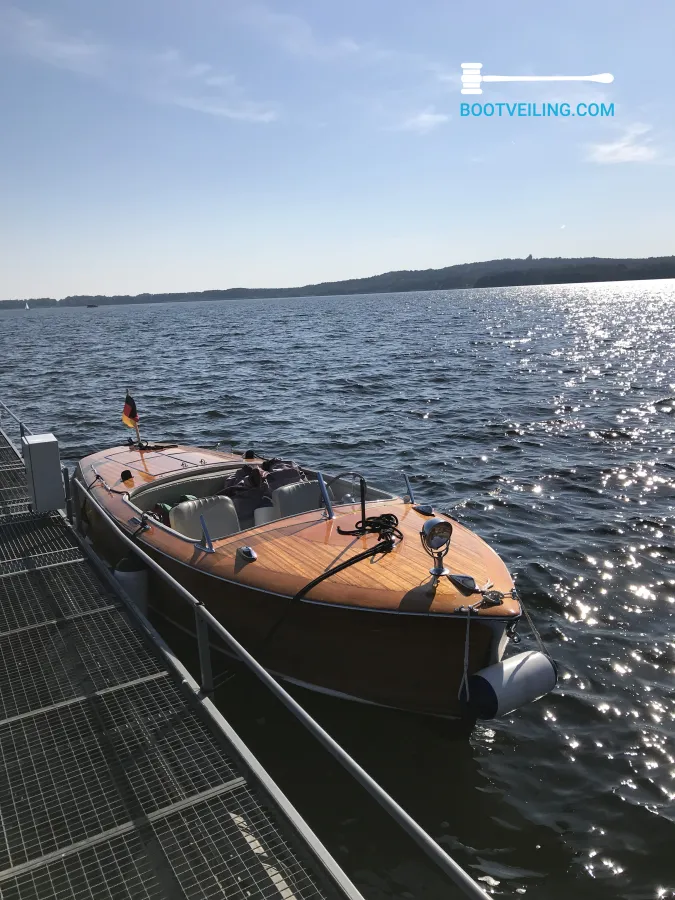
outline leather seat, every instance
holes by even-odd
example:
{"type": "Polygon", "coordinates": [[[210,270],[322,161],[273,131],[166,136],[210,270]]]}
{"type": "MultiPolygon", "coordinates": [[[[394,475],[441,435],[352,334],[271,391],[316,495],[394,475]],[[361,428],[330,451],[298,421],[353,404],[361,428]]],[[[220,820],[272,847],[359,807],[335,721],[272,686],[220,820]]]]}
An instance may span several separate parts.
{"type": "Polygon", "coordinates": [[[282,518],[321,508],[321,495],[318,481],[292,483],[276,489],[272,492],[272,500],[276,516],[282,518]]]}
{"type": "Polygon", "coordinates": [[[180,533],[197,541],[202,538],[202,526],[200,520],[200,515],[204,518],[211,540],[215,541],[241,530],[238,516],[232,500],[228,497],[214,496],[180,503],[171,510],[169,515],[171,527],[180,533]]]}
{"type": "Polygon", "coordinates": [[[216,496],[224,486],[225,479],[232,472],[227,472],[179,479],[165,483],[141,487],[130,494],[130,500],[137,507],[145,511],[152,509],[156,503],[177,503],[180,497],[186,494],[190,494],[201,498],[216,496]]]}

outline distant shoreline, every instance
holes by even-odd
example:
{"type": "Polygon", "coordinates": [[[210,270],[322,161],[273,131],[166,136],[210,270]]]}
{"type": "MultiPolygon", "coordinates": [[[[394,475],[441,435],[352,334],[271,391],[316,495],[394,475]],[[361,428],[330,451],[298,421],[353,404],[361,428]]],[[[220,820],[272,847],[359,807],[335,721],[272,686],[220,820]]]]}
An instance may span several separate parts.
{"type": "Polygon", "coordinates": [[[195,292],[147,293],[136,295],[78,295],[61,298],[25,298],[0,301],[0,310],[34,308],[65,308],[133,304],[276,298],[324,297],[357,294],[398,293],[417,291],[448,290],[495,287],[530,286],[675,278],[675,256],[634,259],[586,258],[548,258],[534,259],[530,256],[525,259],[507,259],[461,264],[439,269],[395,271],[364,278],[308,285],[292,288],[235,288],[195,292]]]}

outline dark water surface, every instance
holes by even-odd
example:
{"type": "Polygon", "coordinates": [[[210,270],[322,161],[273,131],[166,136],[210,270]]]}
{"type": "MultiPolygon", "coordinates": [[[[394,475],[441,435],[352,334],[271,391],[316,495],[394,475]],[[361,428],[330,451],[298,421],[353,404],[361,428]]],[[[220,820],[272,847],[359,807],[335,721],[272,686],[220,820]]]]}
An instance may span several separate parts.
{"type": "MultiPolygon", "coordinates": [[[[666,281],[536,288],[10,312],[0,315],[0,395],[37,428],[56,432],[68,462],[129,437],[119,418],[127,385],[137,399],[144,437],[207,445],[230,439],[239,450],[250,445],[332,470],[356,468],[401,494],[403,468],[413,475],[417,494],[479,532],[504,557],[549,647],[562,666],[557,693],[466,737],[441,723],[299,692],[311,712],[465,867],[498,897],[659,899],[675,889],[675,347],[675,284],[666,281]]],[[[457,893],[249,675],[239,673],[218,691],[218,703],[369,899],[455,897],[457,893]]]]}

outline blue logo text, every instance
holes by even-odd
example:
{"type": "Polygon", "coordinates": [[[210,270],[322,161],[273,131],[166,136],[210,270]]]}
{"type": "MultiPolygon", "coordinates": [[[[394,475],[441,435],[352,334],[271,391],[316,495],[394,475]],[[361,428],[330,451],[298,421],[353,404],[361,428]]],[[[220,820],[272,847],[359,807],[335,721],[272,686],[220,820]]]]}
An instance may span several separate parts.
{"type": "Polygon", "coordinates": [[[460,107],[460,116],[465,117],[469,116],[478,117],[576,117],[614,117],[614,103],[607,104],[603,103],[579,103],[573,106],[568,103],[535,103],[529,102],[511,103],[501,102],[473,103],[461,102],[460,107]]]}

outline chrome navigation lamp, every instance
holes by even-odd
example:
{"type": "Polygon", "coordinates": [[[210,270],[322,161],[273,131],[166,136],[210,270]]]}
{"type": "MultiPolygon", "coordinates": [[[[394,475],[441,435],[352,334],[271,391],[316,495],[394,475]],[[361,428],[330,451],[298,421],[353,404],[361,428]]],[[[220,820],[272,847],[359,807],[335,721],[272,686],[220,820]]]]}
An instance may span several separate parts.
{"type": "Polygon", "coordinates": [[[424,549],[433,558],[434,564],[429,573],[436,578],[449,575],[449,570],[443,566],[443,559],[448,552],[453,530],[450,522],[437,516],[425,522],[421,530],[421,539],[424,549]]]}

